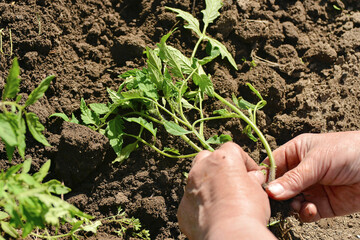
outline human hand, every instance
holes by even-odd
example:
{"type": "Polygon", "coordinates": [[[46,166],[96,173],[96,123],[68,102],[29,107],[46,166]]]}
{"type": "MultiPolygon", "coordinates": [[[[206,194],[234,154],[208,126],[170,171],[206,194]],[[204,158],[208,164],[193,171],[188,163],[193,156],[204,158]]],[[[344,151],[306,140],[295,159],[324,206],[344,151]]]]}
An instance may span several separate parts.
{"type": "Polygon", "coordinates": [[[269,231],[265,227],[270,215],[270,209],[268,197],[261,185],[265,180],[264,174],[260,171],[260,167],[237,145],[233,143],[226,143],[217,150],[213,152],[205,151],[200,152],[193,161],[193,165],[189,174],[186,188],[178,210],[178,217],[180,229],[186,234],[189,239],[257,239],[256,234],[260,235],[262,240],[266,235],[268,240],[273,237],[269,231]]]}
{"type": "MultiPolygon", "coordinates": [[[[267,187],[266,190],[270,197],[277,200],[286,200],[295,197],[291,205],[294,210],[299,213],[300,218],[305,222],[310,222],[320,220],[318,219],[344,215],[360,211],[360,131],[355,132],[346,132],[319,134],[304,134],[297,137],[280,147],[273,152],[277,167],[277,175],[279,178],[270,183],[267,187]]],[[[268,158],[263,162],[268,164],[268,158]]]]}

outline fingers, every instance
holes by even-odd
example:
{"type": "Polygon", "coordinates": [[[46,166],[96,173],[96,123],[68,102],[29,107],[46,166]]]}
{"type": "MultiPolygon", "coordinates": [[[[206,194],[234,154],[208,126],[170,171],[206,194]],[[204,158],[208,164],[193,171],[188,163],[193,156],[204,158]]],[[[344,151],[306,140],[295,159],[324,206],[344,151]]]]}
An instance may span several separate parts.
{"type": "Polygon", "coordinates": [[[236,144],[232,142],[228,142],[224,144],[220,147],[220,148],[214,151],[213,153],[209,151],[205,150],[200,152],[195,158],[192,163],[192,167],[193,167],[204,159],[208,157],[213,154],[217,160],[221,160],[221,159],[225,161],[226,159],[226,163],[231,165],[233,164],[237,164],[242,161],[245,165],[248,171],[252,171],[261,169],[256,163],[253,159],[251,159],[247,153],[243,151],[241,147],[236,144]]]}
{"type": "Polygon", "coordinates": [[[318,165],[319,161],[315,161],[310,155],[303,160],[297,167],[287,172],[282,176],[272,182],[267,186],[266,190],[269,196],[277,200],[285,200],[293,197],[297,195],[307,188],[315,184],[320,181],[323,177],[325,171],[318,165]]]}
{"type": "Polygon", "coordinates": [[[250,171],[259,170],[260,168],[253,159],[251,159],[249,155],[238,145],[232,142],[228,142],[224,144],[217,150],[215,151],[219,151],[224,152],[224,154],[228,155],[238,161],[243,161],[245,164],[247,170],[250,171]]]}
{"type": "Polygon", "coordinates": [[[196,156],[192,162],[192,168],[196,163],[197,162],[207,157],[211,154],[211,152],[207,150],[202,150],[204,151],[199,152],[196,156]]]}
{"type": "MultiPolygon", "coordinates": [[[[307,143],[312,135],[313,134],[302,134],[281,146],[273,152],[273,154],[277,167],[276,176],[279,177],[283,175],[288,171],[292,169],[298,165],[301,161],[303,156],[305,156],[308,149],[308,145],[307,143]]],[[[267,157],[262,163],[269,165],[269,160],[267,157]]]]}
{"type": "Polygon", "coordinates": [[[251,171],[249,172],[248,173],[249,177],[261,185],[262,185],[266,182],[266,178],[265,174],[261,171],[251,171]]]}

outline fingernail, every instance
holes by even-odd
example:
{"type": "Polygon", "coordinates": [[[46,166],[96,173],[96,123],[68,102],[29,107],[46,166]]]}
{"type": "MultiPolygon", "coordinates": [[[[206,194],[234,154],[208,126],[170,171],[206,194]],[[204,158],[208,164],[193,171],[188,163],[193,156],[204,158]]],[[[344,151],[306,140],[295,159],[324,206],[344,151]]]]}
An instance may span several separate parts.
{"type": "Polygon", "coordinates": [[[284,188],[281,184],[277,183],[273,183],[273,184],[270,183],[267,188],[267,189],[272,195],[276,196],[280,195],[284,192],[284,188]]]}

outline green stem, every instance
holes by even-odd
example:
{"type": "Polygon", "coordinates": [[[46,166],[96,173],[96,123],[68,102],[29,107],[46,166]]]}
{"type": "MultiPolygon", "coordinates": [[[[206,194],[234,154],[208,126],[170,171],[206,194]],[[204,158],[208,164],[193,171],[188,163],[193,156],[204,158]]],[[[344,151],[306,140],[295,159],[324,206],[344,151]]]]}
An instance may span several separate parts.
{"type": "MultiPolygon", "coordinates": [[[[185,155],[175,155],[169,154],[161,150],[155,146],[151,144],[139,137],[135,135],[129,134],[123,134],[126,136],[132,137],[136,139],[146,145],[150,147],[157,152],[167,157],[174,158],[191,158],[196,156],[198,154],[196,153],[185,155]]],[[[199,151],[203,150],[202,149],[201,150],[198,146],[199,151]]]]}
{"type": "Polygon", "coordinates": [[[270,164],[269,171],[269,177],[268,182],[275,180],[276,172],[276,164],[270,147],[265,137],[264,136],[254,123],[241,111],[235,106],[234,105],[230,103],[215,92],[214,91],[214,96],[223,103],[234,111],[252,128],[259,138],[263,145],[267,153],[269,160],[270,164]]]}
{"type": "Polygon", "coordinates": [[[200,44],[204,38],[204,35],[200,36],[200,37],[196,44],[192,53],[191,58],[192,60],[194,58],[198,48],[200,44]]]}
{"type": "MultiPolygon", "coordinates": [[[[203,100],[201,96],[201,94],[199,91],[199,108],[200,120],[203,119],[204,119],[203,109],[202,106],[202,102],[203,100]]],[[[201,136],[205,136],[203,135],[204,129],[204,121],[201,121],[200,124],[199,132],[201,136]]],[[[192,125],[195,126],[195,124],[192,125]]]]}

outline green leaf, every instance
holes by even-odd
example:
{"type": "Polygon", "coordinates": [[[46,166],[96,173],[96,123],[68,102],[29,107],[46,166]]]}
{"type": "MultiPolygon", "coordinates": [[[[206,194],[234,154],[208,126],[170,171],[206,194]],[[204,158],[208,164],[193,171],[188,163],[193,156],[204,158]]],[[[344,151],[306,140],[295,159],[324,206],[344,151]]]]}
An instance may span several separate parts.
{"type": "Polygon", "coordinates": [[[220,15],[219,11],[222,6],[222,0],[205,0],[206,6],[205,10],[202,10],[203,16],[203,21],[205,25],[205,27],[207,27],[209,23],[213,23],[213,22],[216,18],[220,16],[220,15]]]}
{"type": "Polygon", "coordinates": [[[179,150],[173,148],[165,147],[164,147],[163,151],[166,152],[172,153],[176,155],[180,155],[180,154],[179,150]]]}
{"type": "Polygon", "coordinates": [[[12,65],[12,66],[10,69],[6,82],[3,92],[2,100],[4,101],[5,100],[8,98],[14,98],[17,94],[19,91],[20,78],[19,75],[20,73],[20,69],[17,58],[14,58],[12,65]]]}
{"type": "Polygon", "coordinates": [[[89,106],[95,113],[99,115],[108,113],[110,111],[109,107],[105,104],[99,103],[91,103],[93,104],[89,104],[89,106]]]}
{"type": "Polygon", "coordinates": [[[62,113],[54,113],[50,115],[49,118],[55,117],[59,117],[63,119],[64,121],[69,122],[70,120],[67,116],[66,114],[62,113]]]}
{"type": "Polygon", "coordinates": [[[251,129],[250,125],[248,125],[243,129],[243,133],[245,133],[252,141],[257,142],[258,140],[252,133],[252,127],[251,129]]]}
{"type": "Polygon", "coordinates": [[[47,77],[40,83],[40,85],[31,92],[28,98],[25,103],[25,107],[30,105],[34,103],[43,96],[46,91],[48,88],[51,82],[55,77],[54,75],[51,75],[47,77]]]}
{"type": "Polygon", "coordinates": [[[61,184],[58,180],[52,179],[48,181],[44,183],[43,182],[43,186],[47,187],[47,190],[51,193],[53,193],[58,195],[70,193],[71,189],[61,184]]]}
{"type": "Polygon", "coordinates": [[[159,99],[158,92],[157,88],[156,88],[155,84],[148,79],[145,79],[147,80],[141,82],[138,84],[138,88],[142,91],[144,95],[152,99],[156,99],[155,100],[159,99]]]}
{"type": "Polygon", "coordinates": [[[73,233],[80,228],[80,227],[84,222],[85,221],[81,220],[76,222],[75,223],[74,222],[70,231],[70,233],[73,233]]]}
{"type": "Polygon", "coordinates": [[[183,128],[174,122],[172,121],[168,121],[164,120],[164,126],[167,132],[168,132],[173,135],[178,136],[184,135],[192,132],[183,128]]]}
{"type": "Polygon", "coordinates": [[[9,217],[9,214],[3,211],[0,211],[0,220],[1,220],[5,219],[9,217]]]}
{"type": "Polygon", "coordinates": [[[163,80],[162,69],[162,65],[161,60],[155,52],[149,48],[147,48],[146,51],[147,56],[148,60],[147,61],[149,74],[150,78],[155,85],[156,85],[159,90],[162,90],[163,80]]]}
{"type": "Polygon", "coordinates": [[[183,107],[189,109],[194,109],[195,107],[186,100],[187,99],[182,98],[181,101],[183,107]]]}
{"type": "Polygon", "coordinates": [[[115,118],[110,120],[107,125],[107,127],[105,130],[105,137],[106,135],[109,139],[110,144],[114,150],[117,155],[119,156],[121,153],[122,146],[123,142],[123,131],[124,127],[123,125],[124,123],[120,116],[116,116],[115,118]]]}
{"type": "Polygon", "coordinates": [[[246,84],[250,89],[250,90],[254,92],[260,100],[264,100],[262,96],[261,95],[258,90],[254,89],[256,88],[254,87],[249,83],[246,83],[246,84]]]}
{"type": "Polygon", "coordinates": [[[113,103],[117,103],[119,101],[123,99],[123,97],[115,91],[111,90],[113,89],[107,88],[107,91],[109,95],[109,97],[112,101],[113,103]]]}
{"type": "Polygon", "coordinates": [[[10,178],[11,177],[21,169],[22,165],[23,164],[20,164],[13,166],[9,168],[6,172],[5,176],[4,177],[5,180],[10,178]]]}
{"type": "Polygon", "coordinates": [[[89,125],[93,124],[93,125],[97,126],[100,122],[99,116],[93,111],[90,110],[87,106],[83,98],[81,98],[80,108],[81,112],[81,118],[84,123],[84,124],[89,125]]]}
{"type": "Polygon", "coordinates": [[[160,44],[158,44],[158,46],[160,50],[159,55],[161,59],[171,67],[171,71],[175,76],[180,78],[184,78],[183,73],[188,74],[190,74],[193,70],[190,59],[185,56],[178,50],[170,46],[166,45],[166,38],[167,40],[169,34],[162,37],[160,44]]]}
{"type": "Polygon", "coordinates": [[[12,124],[10,124],[11,119],[8,119],[5,114],[1,113],[0,114],[0,136],[3,141],[10,146],[16,146],[18,142],[17,141],[17,137],[15,129],[14,129],[12,124]]]}
{"type": "Polygon", "coordinates": [[[218,115],[225,117],[232,117],[237,116],[237,114],[230,112],[226,109],[218,109],[220,110],[215,110],[213,113],[213,114],[218,115]]]}
{"type": "Polygon", "coordinates": [[[213,136],[206,141],[207,143],[212,144],[222,144],[229,141],[232,141],[232,137],[228,135],[222,134],[220,136],[216,135],[213,136]]]}
{"type": "Polygon", "coordinates": [[[97,220],[98,221],[92,222],[81,227],[84,231],[88,232],[92,232],[92,233],[96,234],[98,227],[102,225],[101,221],[97,220]]]}
{"type": "Polygon", "coordinates": [[[34,179],[38,182],[42,182],[42,181],[46,176],[47,175],[50,168],[51,162],[51,160],[49,160],[45,162],[39,170],[38,172],[33,175],[34,179]]]}
{"type": "Polygon", "coordinates": [[[26,120],[29,130],[34,138],[35,139],[39,142],[46,146],[51,146],[48,142],[44,135],[41,133],[43,132],[45,128],[40,122],[38,116],[34,113],[30,112],[25,114],[26,118],[26,120]]]}
{"type": "Polygon", "coordinates": [[[138,141],[135,142],[130,144],[129,144],[123,148],[122,149],[119,156],[111,163],[115,163],[117,162],[121,163],[129,157],[131,153],[137,149],[138,147],[138,141]]]}
{"type": "Polygon", "coordinates": [[[118,76],[121,78],[125,79],[129,77],[134,77],[136,76],[136,72],[140,71],[141,70],[134,68],[136,69],[129,70],[124,73],[118,76]]]}
{"type": "Polygon", "coordinates": [[[22,169],[22,173],[24,174],[29,172],[31,167],[31,161],[32,163],[31,159],[28,159],[24,161],[23,164],[22,169]]]}
{"type": "Polygon", "coordinates": [[[15,228],[10,225],[10,223],[3,221],[1,221],[1,227],[5,233],[6,233],[10,236],[16,239],[20,238],[19,237],[19,236],[15,228]]]}
{"type": "Polygon", "coordinates": [[[155,137],[156,137],[156,133],[157,129],[153,127],[153,123],[151,122],[146,121],[144,118],[140,117],[134,118],[136,117],[132,117],[130,118],[124,118],[125,120],[129,122],[133,122],[137,123],[146,129],[155,137]]]}
{"type": "Polygon", "coordinates": [[[233,58],[230,53],[224,45],[217,40],[212,38],[208,36],[205,36],[205,40],[206,38],[214,48],[215,47],[218,48],[223,60],[226,57],[232,66],[237,70],[238,70],[235,60],[233,58]]]}
{"type": "Polygon", "coordinates": [[[11,146],[6,143],[5,142],[6,153],[9,160],[11,163],[13,155],[15,151],[15,147],[13,146],[11,146]]]}
{"type": "Polygon", "coordinates": [[[184,20],[188,22],[188,25],[185,25],[184,28],[190,29],[194,31],[198,36],[198,37],[202,36],[202,34],[200,30],[200,25],[198,19],[197,19],[189,13],[179,9],[169,7],[165,7],[165,9],[167,9],[177,13],[178,14],[177,17],[180,17],[184,19],[184,20]]]}
{"type": "Polygon", "coordinates": [[[79,120],[77,119],[73,113],[72,112],[72,116],[70,122],[72,123],[79,124],[79,120]]]}
{"type": "Polygon", "coordinates": [[[213,85],[210,78],[210,74],[208,77],[206,74],[197,75],[199,74],[194,74],[193,76],[193,80],[195,84],[199,86],[201,93],[205,93],[209,96],[214,96],[214,90],[213,85]]]}

